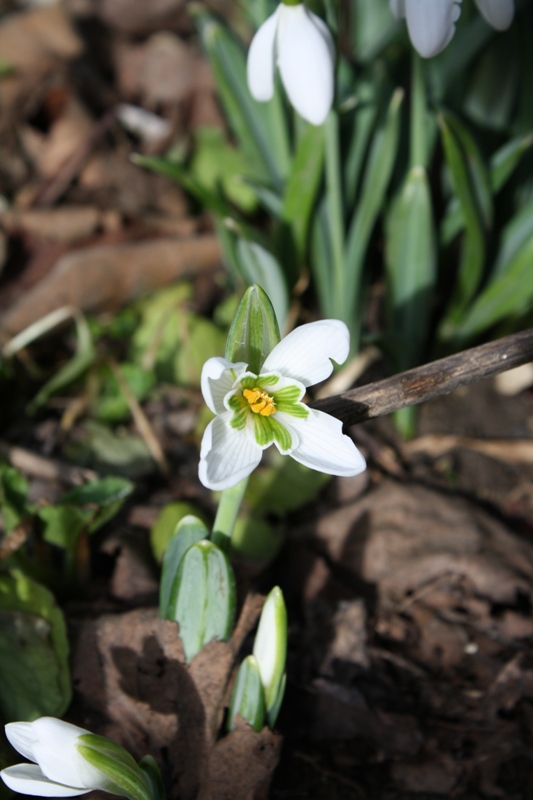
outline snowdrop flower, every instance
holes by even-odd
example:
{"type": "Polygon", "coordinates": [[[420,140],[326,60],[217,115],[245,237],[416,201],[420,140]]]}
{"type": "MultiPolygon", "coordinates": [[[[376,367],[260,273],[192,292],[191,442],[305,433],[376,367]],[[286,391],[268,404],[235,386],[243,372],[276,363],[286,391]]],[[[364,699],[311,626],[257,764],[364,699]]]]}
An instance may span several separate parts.
{"type": "Polygon", "coordinates": [[[210,358],[203,367],[201,382],[203,396],[208,406],[217,416],[207,427],[202,441],[199,474],[202,484],[215,491],[231,487],[249,475],[259,464],[264,449],[274,443],[280,452],[307,466],[327,474],[349,476],[362,472],[366,466],[364,459],[349,437],[343,435],[341,422],[328,414],[309,408],[301,402],[307,387],[328,378],[334,368],[330,359],[342,364],[349,354],[349,333],[345,324],[337,320],[325,320],[304,325],[296,329],[275,346],[264,362],[260,375],[251,374],[246,363],[232,363],[220,357],[210,358]]]}
{"type": "Polygon", "coordinates": [[[249,49],[247,67],[248,86],[253,97],[260,102],[272,99],[274,88],[274,78],[276,63],[279,68],[282,81],[290,101],[298,113],[306,120],[315,125],[321,125],[325,120],[333,103],[335,53],[333,41],[330,31],[322,19],[307,9],[302,2],[280,4],[274,13],[264,22],[255,35],[249,49]]]}
{"type": "Polygon", "coordinates": [[[507,29],[513,21],[515,8],[514,4],[514,0],[475,0],[480,12],[489,24],[497,30],[502,31],[507,29]]]}
{"type": "Polygon", "coordinates": [[[16,722],[5,725],[6,736],[14,748],[33,763],[10,766],[0,772],[3,781],[9,788],[18,793],[42,797],[70,797],[84,794],[96,789],[129,796],[138,796],[140,800],[149,800],[150,796],[144,777],[134,760],[122,747],[102,737],[94,735],[82,728],[51,717],[43,717],[33,722],[16,722]],[[112,778],[90,761],[100,761],[104,768],[112,762],[112,778]]]}
{"type": "MultiPolygon", "coordinates": [[[[425,59],[436,55],[446,48],[453,37],[461,11],[460,0],[390,0],[391,10],[397,19],[406,18],[409,33],[413,46],[425,59]]],[[[476,4],[487,21],[498,30],[504,30],[511,24],[514,14],[514,0],[475,0],[476,4]]]]}

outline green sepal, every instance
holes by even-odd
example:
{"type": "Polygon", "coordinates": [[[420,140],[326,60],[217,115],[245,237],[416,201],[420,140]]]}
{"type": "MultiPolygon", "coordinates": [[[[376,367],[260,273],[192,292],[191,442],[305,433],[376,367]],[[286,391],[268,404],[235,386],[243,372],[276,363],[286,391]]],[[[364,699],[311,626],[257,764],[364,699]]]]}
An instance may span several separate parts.
{"type": "Polygon", "coordinates": [[[280,694],[284,680],[287,648],[287,613],[282,591],[279,587],[274,587],[266,599],[261,615],[257,633],[255,639],[253,653],[259,666],[264,690],[267,715],[276,717],[281,703],[280,694]]]}
{"type": "Polygon", "coordinates": [[[229,731],[235,729],[235,719],[238,714],[257,732],[262,730],[265,717],[265,698],[258,664],[254,656],[250,655],[241,663],[234,686],[229,710],[227,726],[229,731]]]}
{"type": "Polygon", "coordinates": [[[173,619],[173,615],[169,611],[169,603],[173,584],[177,575],[180,564],[185,554],[190,547],[199,541],[208,539],[210,535],[208,529],[200,519],[192,515],[187,515],[180,520],[176,526],[168,545],[163,560],[160,586],[159,605],[160,616],[164,618],[173,619]]]}
{"type": "Polygon", "coordinates": [[[231,635],[235,613],[236,601],[236,591],[234,573],[228,558],[219,547],[208,541],[200,541],[190,547],[183,557],[171,590],[171,595],[168,607],[168,616],[178,622],[185,655],[187,663],[212,639],[226,641],[231,635]]]}
{"type": "Polygon", "coordinates": [[[166,795],[160,771],[154,758],[151,755],[147,755],[139,760],[139,766],[150,788],[151,796],[153,800],[166,800],[166,795]]]}
{"type": "Polygon", "coordinates": [[[272,304],[263,289],[256,284],[247,289],[239,305],[228,334],[225,356],[232,363],[243,362],[247,364],[250,371],[259,376],[262,366],[269,354],[280,341],[280,335],[278,323],[272,304]]]}
{"type": "Polygon", "coordinates": [[[92,766],[102,773],[102,782],[98,788],[111,793],[126,797],[130,800],[153,800],[148,783],[142,771],[133,758],[125,749],[116,743],[104,737],[93,734],[83,734],[78,738],[75,746],[80,755],[92,766]]]}

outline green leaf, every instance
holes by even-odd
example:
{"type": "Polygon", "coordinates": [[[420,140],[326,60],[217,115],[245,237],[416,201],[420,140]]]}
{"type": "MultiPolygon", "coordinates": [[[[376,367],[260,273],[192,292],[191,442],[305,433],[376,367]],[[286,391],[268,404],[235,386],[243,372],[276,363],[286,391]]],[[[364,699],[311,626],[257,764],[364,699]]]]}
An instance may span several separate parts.
{"type": "Polygon", "coordinates": [[[521,160],[523,155],[533,144],[533,131],[525,135],[517,137],[508,142],[503,146],[493,155],[490,165],[490,179],[492,190],[494,194],[498,193],[511,176],[521,160]]]}
{"type": "Polygon", "coordinates": [[[0,464],[0,509],[2,513],[3,522],[6,533],[8,533],[19,524],[26,512],[26,506],[28,494],[28,482],[17,470],[4,464],[0,464]]]}
{"type": "Polygon", "coordinates": [[[298,255],[302,259],[304,255],[306,246],[308,229],[323,171],[324,157],[324,130],[322,126],[307,125],[299,141],[285,188],[281,218],[291,226],[298,255]]]}
{"type": "Polygon", "coordinates": [[[263,728],[265,715],[265,697],[258,665],[254,656],[250,655],[241,663],[234,685],[229,709],[227,726],[229,731],[234,730],[237,714],[247,721],[256,732],[260,732],[263,728]]]}
{"type": "Polygon", "coordinates": [[[399,132],[400,110],[403,98],[403,90],[397,89],[392,96],[386,117],[374,135],[365,172],[361,195],[349,229],[346,247],[346,267],[348,274],[345,295],[346,309],[342,317],[353,317],[353,309],[358,310],[359,301],[357,296],[361,282],[363,264],[369,240],[378,216],[381,212],[397,154],[399,132]]]}
{"type": "Polygon", "coordinates": [[[49,591],[17,570],[13,570],[10,574],[0,575],[0,713],[4,722],[36,719],[41,716],[62,716],[71,700],[71,688],[68,664],[68,642],[63,615],[49,591]]]}
{"type": "Polygon", "coordinates": [[[503,229],[501,237],[501,246],[496,259],[493,272],[493,278],[505,272],[510,262],[511,262],[533,234],[533,197],[510,221],[503,229]]]}
{"type": "Polygon", "coordinates": [[[253,167],[242,151],[237,150],[228,143],[224,132],[220,128],[202,127],[195,132],[195,145],[194,152],[190,165],[191,172],[200,184],[210,191],[216,191],[220,186],[225,197],[245,213],[253,213],[257,208],[258,203],[256,194],[244,179],[246,175],[253,173],[253,167]]]}
{"type": "Polygon", "coordinates": [[[235,524],[231,538],[231,558],[238,558],[257,566],[263,568],[273,561],[279,553],[285,540],[284,532],[281,526],[275,526],[258,516],[244,514],[239,516],[235,524]]]}
{"type": "Polygon", "coordinates": [[[69,556],[73,558],[78,537],[86,526],[87,522],[87,516],[81,509],[73,507],[60,505],[58,506],[47,506],[38,510],[38,517],[44,524],[43,535],[43,539],[49,543],[66,550],[69,556]]]}
{"type": "Polygon", "coordinates": [[[533,235],[508,263],[503,271],[495,277],[479,296],[463,322],[457,329],[456,336],[461,343],[507,317],[520,315],[529,309],[533,300],[533,235]]]}
{"type": "MultiPolygon", "coordinates": [[[[164,507],[159,514],[150,532],[150,541],[152,552],[157,562],[161,563],[167,548],[173,537],[177,535],[180,524],[182,520],[190,518],[198,519],[205,528],[205,522],[198,510],[193,504],[183,501],[168,504],[164,507]]],[[[208,536],[200,538],[210,538],[208,536]]]]}
{"type": "Polygon", "coordinates": [[[76,353],[41,389],[28,407],[28,413],[34,413],[40,406],[44,405],[51,396],[62,390],[80,378],[96,360],[96,353],[89,328],[83,316],[79,315],[75,317],[77,333],[76,353]]]}
{"type": "Polygon", "coordinates": [[[248,89],[246,75],[246,53],[244,47],[220,21],[198,4],[190,4],[190,11],[193,15],[201,40],[209,58],[218,92],[231,127],[241,147],[255,166],[258,177],[269,178],[277,189],[281,188],[289,163],[289,153],[286,127],[278,95],[269,103],[259,103],[252,98],[248,89]]]}
{"type": "Polygon", "coordinates": [[[275,256],[260,244],[238,237],[236,247],[236,253],[241,269],[241,273],[248,285],[257,285],[261,287],[269,298],[274,309],[279,325],[283,327],[287,317],[289,306],[289,300],[286,281],[281,267],[275,256]]]}
{"type": "MultiPolygon", "coordinates": [[[[203,521],[194,515],[186,515],[177,523],[165,550],[163,559],[160,586],[159,605],[160,617],[165,618],[172,618],[169,614],[169,602],[173,584],[183,557],[189,548],[194,544],[200,541],[209,539],[210,533],[203,521]]],[[[172,508],[168,505],[167,509],[172,508]]]]}
{"type": "Polygon", "coordinates": [[[506,131],[511,126],[522,76],[520,72],[520,63],[516,56],[517,44],[513,36],[509,34],[505,36],[495,36],[486,49],[479,56],[473,64],[468,77],[468,88],[464,102],[464,110],[472,120],[485,128],[491,128],[498,131],[506,131]],[[505,63],[505,69],[501,68],[505,63]]]}
{"type": "Polygon", "coordinates": [[[92,534],[100,528],[119,512],[127,497],[134,491],[135,485],[126,479],[116,476],[110,476],[88,483],[74,489],[61,498],[61,505],[76,506],[84,510],[85,517],[88,522],[88,532],[92,534]]]}
{"type": "MultiPolygon", "coordinates": [[[[130,417],[130,408],[114,372],[109,366],[105,365],[102,372],[104,383],[94,411],[96,417],[105,422],[122,422],[130,417]]],[[[143,401],[154,387],[156,379],[152,371],[148,371],[134,363],[120,363],[120,370],[132,393],[138,401],[143,401]]]]}
{"type": "Polygon", "coordinates": [[[166,800],[166,795],[160,771],[154,758],[150,755],[144,755],[139,762],[139,766],[142,771],[150,789],[151,800],[166,800]]]}
{"type": "Polygon", "coordinates": [[[216,214],[224,216],[232,213],[231,207],[221,195],[217,188],[210,190],[200,183],[192,174],[190,170],[168,156],[146,156],[139,154],[132,154],[131,161],[139,166],[146,168],[170,178],[181,186],[205,208],[216,214]]]}
{"type": "Polygon", "coordinates": [[[416,365],[422,357],[427,340],[432,308],[432,295],[436,278],[436,257],[431,197],[426,171],[422,166],[416,166],[410,170],[398,195],[393,202],[387,220],[386,230],[387,234],[385,256],[390,303],[389,318],[389,338],[399,372],[416,365]]]}
{"type": "Polygon", "coordinates": [[[228,334],[226,346],[226,359],[233,363],[243,362],[247,364],[250,371],[259,376],[263,364],[269,354],[280,341],[279,326],[273,306],[264,290],[257,284],[247,289],[240,303],[228,334]]]}
{"type": "Polygon", "coordinates": [[[89,465],[103,472],[111,472],[132,478],[137,478],[151,473],[154,469],[154,462],[145,442],[141,437],[121,431],[114,432],[109,427],[92,420],[87,420],[80,427],[80,438],[65,445],[64,452],[67,457],[76,463],[89,465]]]}
{"type": "Polygon", "coordinates": [[[208,541],[201,541],[191,546],[184,555],[174,582],[168,607],[170,617],[180,624],[180,634],[187,663],[209,642],[214,639],[225,641],[230,637],[234,621],[236,602],[236,591],[234,574],[228,558],[219,547],[208,541]]]}
{"type": "Polygon", "coordinates": [[[246,505],[257,515],[265,513],[283,515],[309,504],[331,480],[330,476],[308,468],[291,459],[285,457],[273,449],[269,453],[270,465],[254,471],[250,476],[245,499],[246,505]]]}
{"type": "Polygon", "coordinates": [[[443,327],[442,334],[445,339],[448,335],[447,331],[452,331],[453,323],[462,316],[465,308],[476,292],[482,276],[485,254],[485,241],[483,215],[478,205],[479,197],[476,192],[467,154],[460,139],[450,124],[450,115],[442,113],[439,116],[439,124],[447,163],[449,167],[456,196],[458,197],[466,227],[462,248],[457,280],[448,316],[443,327]]]}

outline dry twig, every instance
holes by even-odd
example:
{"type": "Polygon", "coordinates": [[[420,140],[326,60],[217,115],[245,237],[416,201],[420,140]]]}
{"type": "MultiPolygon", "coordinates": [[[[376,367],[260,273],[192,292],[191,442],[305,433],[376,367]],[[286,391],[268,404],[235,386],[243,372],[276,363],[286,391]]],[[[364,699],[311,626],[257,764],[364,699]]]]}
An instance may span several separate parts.
{"type": "Polygon", "coordinates": [[[441,395],[445,395],[459,388],[508,370],[533,360],[533,328],[519,333],[504,337],[494,342],[479,346],[396,375],[390,378],[357,388],[336,396],[314,402],[312,406],[336,417],[346,424],[355,424],[394,412],[408,406],[420,404],[441,395]]]}

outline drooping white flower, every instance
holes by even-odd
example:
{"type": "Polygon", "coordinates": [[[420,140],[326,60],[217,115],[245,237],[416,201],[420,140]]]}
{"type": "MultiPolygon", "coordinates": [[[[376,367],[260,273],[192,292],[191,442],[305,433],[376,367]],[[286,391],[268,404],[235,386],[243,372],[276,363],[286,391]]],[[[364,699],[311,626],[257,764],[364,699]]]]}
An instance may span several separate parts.
{"type": "MultiPolygon", "coordinates": [[[[405,17],[411,41],[416,50],[425,58],[432,57],[444,50],[453,37],[461,11],[460,0],[390,0],[390,6],[395,17],[399,20],[405,17]]],[[[499,30],[504,30],[511,24],[514,14],[514,0],[475,0],[480,11],[489,24],[499,30]]]]}
{"type": "Polygon", "coordinates": [[[76,744],[79,737],[89,733],[87,730],[51,717],[44,717],[32,722],[18,722],[10,723],[5,726],[6,736],[14,748],[34,764],[20,764],[6,768],[0,774],[8,787],[19,793],[45,797],[65,797],[81,795],[97,788],[102,788],[102,774],[85,760],[76,749],[76,744]]]}
{"type": "Polygon", "coordinates": [[[410,38],[413,45],[422,57],[427,58],[437,55],[449,44],[455,32],[456,23],[460,15],[460,0],[390,0],[391,10],[397,19],[406,18],[410,38]]]}
{"type": "Polygon", "coordinates": [[[303,3],[288,5],[281,3],[273,14],[264,22],[255,35],[249,49],[247,67],[248,86],[253,97],[260,102],[272,99],[274,88],[274,77],[276,64],[279,68],[283,84],[292,105],[303,118],[315,125],[321,125],[325,120],[333,104],[334,85],[335,48],[330,31],[322,19],[307,9],[303,3]]]}
{"type": "Polygon", "coordinates": [[[366,468],[365,460],[350,438],[342,434],[342,423],[330,415],[308,407],[301,402],[307,387],[326,379],[334,369],[330,359],[342,364],[349,354],[349,333],[345,324],[337,320],[324,320],[300,326],[282,340],[267,357],[259,375],[252,374],[245,363],[232,363],[223,358],[211,358],[204,365],[201,382],[203,396],[208,406],[217,416],[207,427],[202,441],[199,474],[202,484],[215,491],[231,487],[249,475],[259,464],[264,449],[273,444],[284,454],[309,467],[327,474],[343,476],[357,475],[366,468]]]}
{"type": "Polygon", "coordinates": [[[515,11],[514,0],[475,0],[480,12],[489,24],[497,30],[502,31],[506,30],[511,24],[513,20],[515,11]]]}
{"type": "Polygon", "coordinates": [[[15,792],[40,797],[73,797],[98,789],[125,796],[133,800],[151,800],[151,794],[142,771],[128,752],[105,737],[97,736],[82,728],[52,717],[43,717],[32,722],[16,722],[5,725],[6,736],[15,749],[33,763],[24,763],[5,768],[0,774],[5,784],[15,792]]]}

